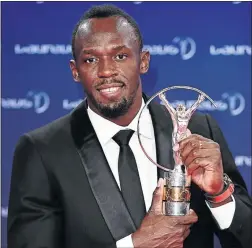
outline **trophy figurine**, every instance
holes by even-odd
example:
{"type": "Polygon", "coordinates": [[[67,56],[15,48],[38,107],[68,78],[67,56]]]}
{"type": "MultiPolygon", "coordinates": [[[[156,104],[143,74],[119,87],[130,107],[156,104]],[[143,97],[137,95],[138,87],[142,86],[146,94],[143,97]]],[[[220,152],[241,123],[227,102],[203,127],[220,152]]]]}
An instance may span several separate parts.
{"type": "Polygon", "coordinates": [[[191,134],[190,130],[188,128],[188,124],[192,115],[196,110],[199,105],[207,98],[209,99],[212,104],[216,107],[216,106],[211,98],[203,92],[195,88],[187,86],[173,86],[164,89],[160,91],[150,98],[145,105],[140,114],[138,121],[138,137],[140,145],[145,154],[149,159],[153,163],[165,171],[164,174],[165,186],[164,184],[163,205],[163,213],[166,215],[176,216],[185,215],[189,213],[190,205],[190,193],[191,177],[187,173],[187,171],[181,159],[179,151],[179,142],[183,139],[187,137],[191,134]],[[139,132],[139,122],[141,114],[145,107],[147,107],[152,100],[158,95],[162,103],[170,114],[173,123],[172,142],[174,165],[174,169],[172,170],[162,166],[156,163],[146,152],[141,142],[139,132]],[[187,109],[183,104],[180,104],[175,108],[168,102],[164,93],[165,92],[172,89],[179,89],[186,89],[193,90],[199,93],[198,99],[192,106],[187,109]]]}
{"type": "Polygon", "coordinates": [[[175,110],[167,100],[163,92],[158,96],[170,114],[173,124],[172,142],[174,163],[174,171],[169,171],[164,173],[165,183],[163,202],[163,210],[166,215],[184,215],[189,212],[190,202],[190,186],[191,182],[190,177],[186,175],[186,171],[183,165],[178,149],[179,147],[178,142],[188,136],[191,132],[187,129],[189,121],[192,115],[200,104],[205,99],[204,95],[200,94],[197,100],[190,108],[186,109],[185,105],[179,104],[175,110]]]}

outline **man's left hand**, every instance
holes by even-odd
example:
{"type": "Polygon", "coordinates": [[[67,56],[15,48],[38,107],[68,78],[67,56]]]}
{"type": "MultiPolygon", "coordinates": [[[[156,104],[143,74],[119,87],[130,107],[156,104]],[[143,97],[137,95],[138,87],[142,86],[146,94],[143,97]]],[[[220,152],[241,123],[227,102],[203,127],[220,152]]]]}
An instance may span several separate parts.
{"type": "Polygon", "coordinates": [[[192,177],[192,181],[200,187],[204,191],[209,194],[214,195],[220,193],[223,189],[224,185],[223,178],[223,168],[221,154],[219,144],[211,140],[196,134],[193,134],[179,142],[179,148],[182,160],[187,169],[188,173],[192,177]]]}

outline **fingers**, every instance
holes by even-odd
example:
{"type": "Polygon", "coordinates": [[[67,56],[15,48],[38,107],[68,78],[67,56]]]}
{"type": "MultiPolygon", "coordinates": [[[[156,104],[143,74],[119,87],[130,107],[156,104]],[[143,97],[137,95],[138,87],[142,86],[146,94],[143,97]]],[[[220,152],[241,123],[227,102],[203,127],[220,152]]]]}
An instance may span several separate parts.
{"type": "Polygon", "coordinates": [[[216,157],[216,160],[220,155],[220,153],[218,149],[214,148],[212,149],[195,149],[191,150],[191,152],[187,155],[181,155],[184,165],[186,165],[188,166],[196,159],[208,158],[209,157],[213,159],[216,157]]]}
{"type": "Polygon", "coordinates": [[[162,206],[163,193],[164,187],[164,179],[160,178],[158,182],[158,184],[154,192],[153,193],[153,197],[151,206],[149,212],[150,214],[159,215],[163,215],[162,206]]]}
{"type": "Polygon", "coordinates": [[[187,146],[187,149],[191,147],[192,148],[197,148],[195,147],[202,148],[209,148],[211,144],[213,145],[215,144],[214,148],[218,146],[218,144],[211,140],[199,135],[195,134],[191,134],[191,135],[179,142],[180,151],[182,152],[187,146]]]}
{"type": "Polygon", "coordinates": [[[191,135],[184,139],[179,142],[180,148],[181,149],[183,150],[187,143],[190,142],[195,142],[195,143],[200,140],[203,142],[203,141],[207,142],[208,141],[212,141],[202,136],[195,134],[191,134],[191,135]]]}
{"type": "Polygon", "coordinates": [[[191,162],[193,163],[190,163],[187,167],[186,166],[188,175],[190,175],[196,170],[201,167],[204,167],[208,165],[209,163],[209,162],[208,158],[196,158],[196,159],[191,162]]]}
{"type": "Polygon", "coordinates": [[[190,232],[190,228],[186,228],[183,235],[184,240],[189,236],[190,232]]]}
{"type": "Polygon", "coordinates": [[[195,141],[191,141],[186,144],[182,149],[180,145],[180,154],[184,162],[185,161],[188,159],[189,159],[188,163],[190,163],[190,159],[191,160],[198,156],[199,157],[204,157],[209,156],[215,153],[218,154],[219,152],[219,148],[217,143],[210,141],[204,141],[199,140],[195,141]]]}
{"type": "Polygon", "coordinates": [[[200,141],[196,142],[188,142],[184,149],[181,153],[181,157],[184,164],[187,168],[188,174],[192,174],[194,170],[198,169],[200,167],[204,168],[209,165],[212,165],[217,164],[221,157],[221,154],[217,143],[209,141],[207,142],[203,142],[200,141]]]}
{"type": "Polygon", "coordinates": [[[220,156],[220,152],[219,145],[213,141],[205,138],[201,136],[194,134],[180,142],[179,145],[180,154],[184,164],[188,166],[194,161],[198,161],[193,165],[198,166],[198,164],[199,160],[194,160],[196,159],[211,158],[212,161],[216,158],[217,161],[220,156]]]}
{"type": "Polygon", "coordinates": [[[196,223],[198,221],[198,217],[194,211],[194,210],[191,209],[188,215],[183,216],[183,217],[178,219],[178,224],[188,225],[189,224],[196,223]]]}
{"type": "Polygon", "coordinates": [[[196,170],[201,167],[208,171],[213,171],[218,168],[212,166],[217,163],[216,160],[217,162],[218,158],[215,159],[214,157],[207,157],[205,158],[197,158],[193,160],[190,164],[186,166],[187,170],[187,173],[190,175],[196,170]]]}

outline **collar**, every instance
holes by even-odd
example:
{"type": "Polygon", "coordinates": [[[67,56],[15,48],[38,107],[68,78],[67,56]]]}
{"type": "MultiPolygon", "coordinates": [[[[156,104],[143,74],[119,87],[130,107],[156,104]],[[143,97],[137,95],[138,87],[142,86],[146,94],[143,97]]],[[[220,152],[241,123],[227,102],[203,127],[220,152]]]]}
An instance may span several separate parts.
{"type": "MultiPolygon", "coordinates": [[[[101,144],[101,145],[105,145],[109,140],[111,140],[114,135],[121,130],[127,129],[131,129],[136,132],[137,130],[137,126],[139,115],[145,104],[144,100],[142,98],[142,102],[141,107],[137,114],[130,124],[127,126],[120,126],[102,117],[96,113],[88,107],[87,112],[94,129],[101,144]]],[[[145,109],[142,113],[140,121],[140,135],[141,135],[149,139],[155,138],[154,137],[154,132],[153,130],[151,117],[148,108],[145,108],[145,109]]]]}

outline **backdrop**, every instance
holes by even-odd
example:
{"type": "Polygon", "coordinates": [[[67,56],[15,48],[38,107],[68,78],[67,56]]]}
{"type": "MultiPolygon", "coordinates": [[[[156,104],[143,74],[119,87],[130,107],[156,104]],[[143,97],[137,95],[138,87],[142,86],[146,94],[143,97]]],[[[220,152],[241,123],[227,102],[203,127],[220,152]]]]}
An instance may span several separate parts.
{"type": "MultiPolygon", "coordinates": [[[[200,111],[212,114],[221,127],[228,142],[238,167],[245,180],[251,195],[251,64],[251,3],[231,2],[188,2],[113,2],[118,6],[125,10],[137,20],[144,38],[144,49],[148,49],[151,54],[151,67],[149,73],[143,77],[143,88],[147,94],[152,95],[160,89],[173,85],[188,85],[201,89],[211,96],[216,102],[218,109],[213,108],[207,101],[201,104],[200,111]]],[[[80,102],[84,95],[81,87],[72,80],[68,62],[71,58],[71,37],[74,26],[81,16],[90,6],[99,3],[85,2],[2,2],[2,96],[1,100],[2,122],[2,247],[6,247],[6,219],[8,212],[8,202],[9,186],[12,164],[13,152],[19,136],[28,131],[41,126],[69,112],[80,102]]],[[[174,104],[181,101],[185,104],[189,105],[197,98],[197,94],[181,90],[176,90],[167,94],[168,99],[174,104]]]]}

